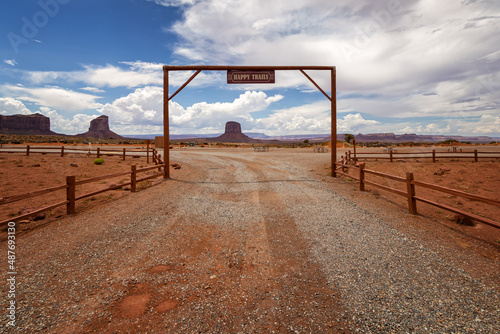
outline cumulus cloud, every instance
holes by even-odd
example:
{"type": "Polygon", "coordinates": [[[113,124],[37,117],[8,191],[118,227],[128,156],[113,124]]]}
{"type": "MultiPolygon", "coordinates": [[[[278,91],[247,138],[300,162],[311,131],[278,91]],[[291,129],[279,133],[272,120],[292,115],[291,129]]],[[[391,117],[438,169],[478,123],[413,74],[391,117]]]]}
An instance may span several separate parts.
{"type": "MultiPolygon", "coordinates": [[[[247,91],[231,102],[225,102],[211,103],[203,102],[184,107],[176,102],[170,102],[170,124],[174,132],[188,131],[190,133],[220,132],[227,120],[234,120],[250,126],[255,122],[251,113],[263,110],[273,103],[283,99],[281,95],[268,96],[263,92],[247,91]]],[[[143,88],[139,88],[127,96],[117,99],[113,103],[109,103],[100,108],[98,112],[109,116],[111,121],[122,128],[130,128],[131,125],[148,127],[159,130],[163,124],[163,87],[148,86],[143,88]]]]}
{"type": "Polygon", "coordinates": [[[55,110],[51,108],[47,107],[41,107],[38,112],[50,118],[51,127],[51,131],[58,133],[72,135],[87,132],[89,128],[91,120],[101,115],[94,114],[96,115],[79,114],[73,115],[70,117],[66,117],[60,114],[55,110]]]}
{"type": "MultiPolygon", "coordinates": [[[[496,46],[500,44],[500,36],[497,32],[500,21],[500,2],[461,1],[449,0],[434,2],[412,0],[408,1],[337,1],[333,3],[327,0],[289,1],[284,0],[268,1],[236,2],[229,0],[206,0],[185,8],[184,18],[168,29],[183,38],[174,51],[177,55],[196,62],[279,65],[336,65],[339,94],[359,94],[357,99],[339,100],[339,108],[347,112],[389,117],[456,117],[470,112],[475,116],[498,113],[500,92],[500,55],[496,46]]],[[[304,87],[304,79],[294,74],[286,74],[286,79],[277,81],[276,87],[304,87]]],[[[316,81],[323,87],[329,88],[329,76],[320,74],[316,81]]]]}
{"type": "Polygon", "coordinates": [[[44,106],[42,106],[37,110],[32,111],[25,106],[23,102],[12,98],[0,98],[0,114],[8,115],[23,114],[27,115],[37,113],[42,114],[50,118],[51,126],[51,130],[57,133],[68,134],[74,134],[86,132],[88,130],[91,120],[99,116],[96,114],[92,115],[80,114],[73,115],[69,117],[60,114],[54,109],[44,106]]]}
{"type": "Polygon", "coordinates": [[[341,119],[337,119],[337,131],[340,133],[350,133],[367,132],[365,131],[372,132],[369,128],[374,128],[372,127],[381,123],[374,120],[367,120],[363,118],[361,114],[350,114],[346,115],[341,119]]]}
{"type": "Polygon", "coordinates": [[[5,97],[7,98],[0,98],[0,114],[10,115],[17,114],[31,114],[32,112],[25,106],[23,102],[10,97],[5,97]]]}

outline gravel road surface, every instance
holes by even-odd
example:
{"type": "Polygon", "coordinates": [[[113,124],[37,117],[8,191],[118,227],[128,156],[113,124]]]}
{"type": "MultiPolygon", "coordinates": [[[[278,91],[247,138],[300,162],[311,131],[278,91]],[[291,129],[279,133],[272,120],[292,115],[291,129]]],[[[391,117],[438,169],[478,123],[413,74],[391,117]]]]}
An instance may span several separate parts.
{"type": "MultiPolygon", "coordinates": [[[[429,231],[406,223],[423,218],[384,209],[366,195],[346,190],[346,180],[327,178],[328,155],[296,150],[274,150],[258,153],[248,149],[173,150],[170,161],[181,164],[181,170],[172,170],[172,179],[151,187],[36,229],[16,237],[16,327],[8,327],[7,306],[8,285],[3,283],[0,297],[2,301],[1,330],[6,333],[389,333],[500,333],[499,263],[429,234],[429,231]]],[[[7,259],[4,255],[3,271],[7,274],[7,259]]],[[[2,248],[6,255],[7,243],[3,239],[2,248]]]]}

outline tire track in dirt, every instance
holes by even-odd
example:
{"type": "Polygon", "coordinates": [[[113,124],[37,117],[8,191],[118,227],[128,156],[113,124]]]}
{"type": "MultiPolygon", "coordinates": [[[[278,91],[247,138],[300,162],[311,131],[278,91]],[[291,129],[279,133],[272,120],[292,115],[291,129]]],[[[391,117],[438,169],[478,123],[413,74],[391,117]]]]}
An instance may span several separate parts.
{"type": "MultiPolygon", "coordinates": [[[[157,251],[152,257],[161,262],[149,268],[139,284],[130,285],[123,297],[111,307],[111,320],[89,324],[88,329],[128,331],[133,323],[147,329],[158,323],[169,332],[258,332],[267,333],[288,331],[309,332],[343,332],[344,328],[338,294],[328,283],[318,266],[310,260],[310,246],[297,229],[292,217],[285,214],[280,196],[268,183],[270,179],[260,164],[243,159],[228,157],[193,157],[187,161],[210,167],[198,175],[198,180],[173,180],[183,184],[183,193],[175,212],[170,213],[168,219],[173,222],[163,231],[159,232],[153,247],[157,251]]],[[[290,175],[276,175],[276,168],[269,168],[272,179],[288,179],[290,175]]]]}

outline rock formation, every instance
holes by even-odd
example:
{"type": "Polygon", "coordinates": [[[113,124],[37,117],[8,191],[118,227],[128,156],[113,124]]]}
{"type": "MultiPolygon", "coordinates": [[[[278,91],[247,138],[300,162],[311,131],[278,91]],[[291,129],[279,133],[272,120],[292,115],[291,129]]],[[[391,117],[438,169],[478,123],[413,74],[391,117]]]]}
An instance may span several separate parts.
{"type": "Polygon", "coordinates": [[[91,121],[89,131],[85,133],[76,135],[79,137],[100,138],[103,139],[113,138],[111,139],[126,139],[110,130],[109,125],[109,120],[108,116],[102,115],[91,121]]]}
{"type": "Polygon", "coordinates": [[[245,143],[250,143],[259,142],[259,140],[253,139],[249,137],[242,133],[240,123],[232,121],[228,121],[225,126],[225,133],[218,137],[205,139],[208,141],[217,142],[245,143]]]}
{"type": "Polygon", "coordinates": [[[41,114],[35,113],[37,114],[25,115],[16,115],[4,116],[0,115],[0,133],[4,134],[21,135],[57,135],[57,133],[50,131],[50,118],[45,116],[41,114]]]}

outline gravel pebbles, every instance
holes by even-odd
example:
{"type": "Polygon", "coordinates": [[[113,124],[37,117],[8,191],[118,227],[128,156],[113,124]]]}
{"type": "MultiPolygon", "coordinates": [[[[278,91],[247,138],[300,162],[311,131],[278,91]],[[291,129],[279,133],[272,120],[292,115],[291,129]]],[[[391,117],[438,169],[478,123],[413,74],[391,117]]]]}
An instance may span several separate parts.
{"type": "MultiPolygon", "coordinates": [[[[274,332],[322,333],[331,332],[393,333],[500,333],[500,300],[497,285],[483,283],[480,277],[471,276],[460,264],[460,259],[450,262],[453,250],[421,240],[417,236],[395,228],[390,219],[412,219],[406,215],[376,214],[363,208],[336,191],[336,182],[325,182],[310,174],[309,162],[325,156],[299,151],[275,151],[256,153],[251,150],[174,150],[171,159],[183,167],[170,181],[64,219],[19,238],[18,326],[12,332],[23,333],[154,332],[243,332],[269,333],[274,332]]],[[[2,286],[0,299],[5,306],[6,287],[2,286]]],[[[6,332],[6,316],[2,314],[1,332],[6,332]]]]}

